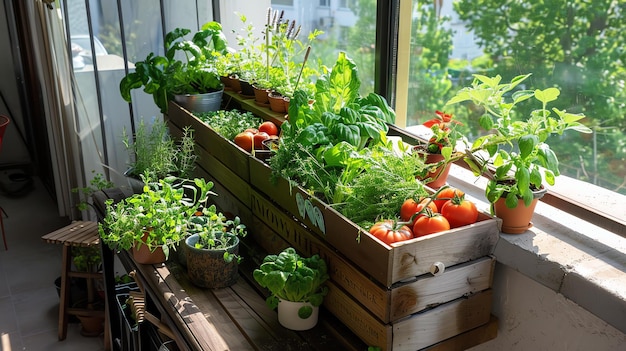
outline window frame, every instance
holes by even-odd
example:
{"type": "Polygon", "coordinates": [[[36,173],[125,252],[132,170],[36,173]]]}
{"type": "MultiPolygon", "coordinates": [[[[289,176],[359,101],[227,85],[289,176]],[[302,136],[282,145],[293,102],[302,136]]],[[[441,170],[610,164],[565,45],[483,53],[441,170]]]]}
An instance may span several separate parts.
{"type": "MultiPolygon", "coordinates": [[[[405,37],[410,41],[410,33],[412,0],[398,0],[382,1],[378,0],[377,6],[376,65],[376,72],[375,91],[387,99],[398,115],[396,125],[404,130],[406,126],[406,115],[408,78],[409,52],[408,48],[410,44],[405,37]]],[[[623,237],[626,237],[626,218],[603,211],[591,205],[574,200],[567,193],[559,191],[551,188],[540,201],[623,237]]],[[[585,182],[591,192],[601,188],[589,183],[585,182]]],[[[455,163],[461,167],[468,169],[468,165],[460,161],[455,163]]],[[[615,193],[616,196],[624,197],[620,193],[615,193]]],[[[563,175],[559,177],[567,177],[563,175]]]]}

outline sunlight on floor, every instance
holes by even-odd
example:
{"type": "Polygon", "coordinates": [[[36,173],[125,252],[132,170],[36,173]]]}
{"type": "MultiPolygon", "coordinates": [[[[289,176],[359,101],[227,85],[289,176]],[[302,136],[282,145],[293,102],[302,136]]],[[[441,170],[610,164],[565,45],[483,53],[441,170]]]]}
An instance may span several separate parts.
{"type": "Polygon", "coordinates": [[[3,333],[1,334],[0,335],[0,351],[11,351],[11,347],[10,338],[8,333],[3,333]]]}

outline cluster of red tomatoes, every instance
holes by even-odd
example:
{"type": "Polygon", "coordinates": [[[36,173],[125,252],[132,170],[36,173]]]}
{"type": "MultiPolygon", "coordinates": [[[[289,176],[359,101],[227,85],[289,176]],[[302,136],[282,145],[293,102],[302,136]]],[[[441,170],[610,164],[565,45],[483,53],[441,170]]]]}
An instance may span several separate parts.
{"type": "Polygon", "coordinates": [[[235,136],[234,143],[246,151],[251,152],[253,148],[256,150],[264,149],[263,141],[269,139],[278,139],[279,130],[275,123],[269,121],[265,121],[256,128],[249,128],[235,136]]]}
{"type": "Polygon", "coordinates": [[[389,244],[443,231],[475,223],[478,217],[478,211],[474,203],[465,199],[464,191],[451,187],[446,187],[441,189],[431,197],[426,197],[418,202],[410,198],[405,200],[400,211],[400,221],[386,220],[378,222],[371,227],[369,231],[372,235],[389,245],[389,244]]]}

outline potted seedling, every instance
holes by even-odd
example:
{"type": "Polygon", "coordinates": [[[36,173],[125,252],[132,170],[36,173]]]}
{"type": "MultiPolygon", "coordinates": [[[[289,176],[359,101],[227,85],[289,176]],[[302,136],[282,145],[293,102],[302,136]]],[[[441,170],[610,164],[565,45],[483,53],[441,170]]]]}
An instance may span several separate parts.
{"type": "Polygon", "coordinates": [[[185,36],[191,33],[189,29],[177,28],[165,35],[165,56],[161,56],[151,53],[143,61],[135,62],[135,71],[127,74],[120,82],[120,93],[126,101],[131,102],[131,90],[142,87],[145,92],[151,94],[155,103],[163,114],[167,112],[169,101],[175,100],[191,111],[199,111],[219,110],[223,88],[216,66],[216,57],[221,54],[225,54],[227,50],[227,42],[219,22],[208,22],[202,26],[200,30],[194,34],[191,40],[185,40],[185,36]]]}
{"type": "Polygon", "coordinates": [[[125,175],[129,177],[133,189],[137,192],[141,192],[143,184],[140,180],[142,176],[152,179],[160,179],[170,176],[188,179],[195,168],[196,155],[193,131],[190,127],[185,127],[178,143],[169,134],[166,123],[158,119],[150,126],[141,119],[132,141],[125,129],[122,137],[124,145],[129,153],[130,166],[125,175]]]}
{"type": "Polygon", "coordinates": [[[99,225],[99,233],[102,241],[114,250],[131,250],[135,261],[146,264],[163,262],[168,258],[170,249],[175,248],[187,235],[187,225],[190,219],[206,202],[212,185],[201,178],[182,181],[173,177],[168,177],[157,182],[147,181],[143,188],[143,192],[134,194],[114,205],[111,199],[106,202],[106,216],[99,225]]]}
{"type": "Polygon", "coordinates": [[[418,179],[428,181],[426,184],[431,188],[438,189],[446,184],[447,179],[451,165],[452,156],[454,155],[457,144],[463,137],[455,127],[460,123],[453,119],[452,115],[439,111],[435,111],[435,118],[428,120],[422,124],[431,130],[432,134],[426,144],[419,144],[414,147],[414,151],[418,153],[423,157],[426,164],[431,165],[431,167],[425,168],[425,174],[418,175],[418,179]]]}
{"type": "Polygon", "coordinates": [[[466,162],[476,175],[485,175],[489,180],[485,192],[487,200],[492,203],[495,215],[503,219],[502,231],[506,233],[523,233],[531,226],[530,221],[536,202],[546,191],[544,183],[553,185],[560,172],[557,156],[548,144],[547,139],[550,135],[560,135],[568,129],[589,134],[591,130],[579,122],[585,116],[581,114],[574,114],[555,108],[548,109],[548,104],[556,101],[560,93],[558,89],[553,87],[542,90],[522,90],[521,85],[531,74],[514,77],[509,83],[502,83],[500,75],[492,78],[481,75],[474,75],[475,79],[471,86],[462,89],[447,104],[470,102],[485,110],[478,123],[489,133],[476,139],[463,156],[466,162]],[[531,111],[528,116],[519,116],[515,108],[523,102],[539,102],[540,107],[531,111]],[[512,209],[529,209],[529,216],[525,217],[516,214],[511,217],[522,220],[512,224],[505,214],[512,209]]]}
{"type": "Polygon", "coordinates": [[[227,287],[235,284],[238,276],[238,264],[241,259],[239,255],[239,237],[246,236],[246,226],[240,222],[239,216],[228,220],[225,215],[217,210],[214,204],[196,213],[189,221],[188,230],[189,236],[185,241],[185,252],[187,269],[190,280],[195,284],[201,287],[212,288],[218,288],[227,287]]]}
{"type": "Polygon", "coordinates": [[[310,257],[301,257],[292,247],[284,249],[280,254],[266,256],[259,268],[254,270],[253,277],[262,287],[269,289],[271,294],[266,301],[270,308],[278,308],[278,320],[284,327],[294,330],[304,330],[311,329],[317,324],[319,309],[328,290],[323,284],[329,277],[326,262],[316,254],[310,257]]]}

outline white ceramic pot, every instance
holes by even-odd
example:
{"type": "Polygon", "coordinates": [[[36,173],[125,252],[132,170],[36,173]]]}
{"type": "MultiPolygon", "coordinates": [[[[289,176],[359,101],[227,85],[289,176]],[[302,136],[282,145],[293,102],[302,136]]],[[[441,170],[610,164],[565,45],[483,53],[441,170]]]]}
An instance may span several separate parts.
{"type": "Polygon", "coordinates": [[[283,300],[280,300],[278,306],[278,320],[281,325],[288,329],[299,331],[311,329],[317,324],[319,315],[319,306],[313,306],[307,302],[295,302],[283,300]],[[309,306],[312,310],[311,314],[305,313],[308,309],[309,306]],[[302,319],[301,315],[307,317],[302,319]],[[299,310],[304,307],[302,311],[299,310]]]}

